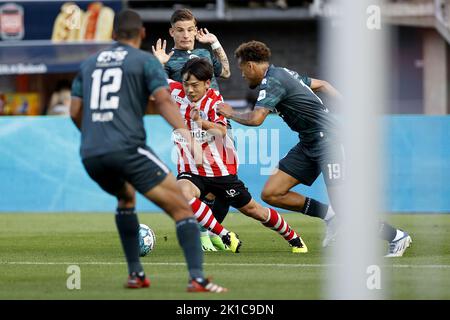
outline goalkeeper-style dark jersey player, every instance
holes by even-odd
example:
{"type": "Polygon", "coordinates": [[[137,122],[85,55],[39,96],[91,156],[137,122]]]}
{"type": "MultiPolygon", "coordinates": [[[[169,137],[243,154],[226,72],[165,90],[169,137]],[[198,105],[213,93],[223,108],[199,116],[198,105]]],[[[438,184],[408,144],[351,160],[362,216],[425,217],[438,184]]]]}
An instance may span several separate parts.
{"type": "MultiPolygon", "coordinates": [[[[184,252],[190,276],[187,291],[223,292],[227,290],[211,283],[204,277],[202,267],[203,259],[197,223],[189,206],[176,184],[175,179],[164,164],[146,144],[146,136],[143,120],[149,96],[153,96],[158,110],[171,126],[177,129],[187,129],[168,90],[166,75],[160,63],[150,54],[139,50],[145,32],[140,16],[132,10],[124,10],[115,17],[113,38],[118,42],[88,58],[81,66],[80,71],[72,84],[71,118],[81,132],[81,154],[82,162],[88,174],[103,190],[116,197],[118,201],[116,216],[116,223],[127,262],[129,274],[126,288],[142,288],[151,285],[140,264],[138,235],[139,223],[135,208],[135,189],[159,206],[176,221],[176,229],[179,242],[184,252]]],[[[186,139],[191,140],[187,130],[182,130],[186,139]]]]}
{"type": "MultiPolygon", "coordinates": [[[[321,218],[327,223],[327,233],[323,242],[323,246],[327,246],[334,242],[337,231],[337,226],[334,212],[331,207],[292,191],[293,187],[299,184],[311,185],[321,173],[323,174],[331,204],[335,203],[341,199],[341,186],[345,178],[344,148],[338,138],[338,127],[337,122],[333,115],[313,91],[317,85],[312,83],[313,79],[299,76],[296,72],[270,64],[270,50],[263,42],[251,41],[240,45],[235,52],[236,57],[243,76],[252,88],[261,85],[254,111],[242,114],[237,113],[228,105],[224,104],[218,107],[218,113],[223,115],[244,125],[255,126],[262,124],[269,113],[274,112],[281,116],[288,126],[294,131],[298,133],[300,142],[290,150],[288,154],[279,162],[278,168],[265,184],[261,197],[264,201],[275,206],[321,218]]],[[[411,237],[404,231],[394,228],[386,223],[381,223],[380,230],[381,237],[389,242],[389,251],[387,256],[401,256],[411,242],[411,237]]]]}

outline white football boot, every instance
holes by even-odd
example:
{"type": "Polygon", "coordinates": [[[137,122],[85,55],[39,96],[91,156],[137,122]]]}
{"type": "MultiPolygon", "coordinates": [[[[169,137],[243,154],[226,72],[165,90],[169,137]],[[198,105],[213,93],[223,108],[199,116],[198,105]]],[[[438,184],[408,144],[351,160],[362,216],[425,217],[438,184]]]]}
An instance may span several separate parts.
{"type": "Polygon", "coordinates": [[[410,246],[412,242],[412,239],[407,232],[401,231],[405,234],[399,239],[395,241],[390,242],[389,245],[388,254],[384,256],[386,257],[401,257],[409,246],[410,246]]]}

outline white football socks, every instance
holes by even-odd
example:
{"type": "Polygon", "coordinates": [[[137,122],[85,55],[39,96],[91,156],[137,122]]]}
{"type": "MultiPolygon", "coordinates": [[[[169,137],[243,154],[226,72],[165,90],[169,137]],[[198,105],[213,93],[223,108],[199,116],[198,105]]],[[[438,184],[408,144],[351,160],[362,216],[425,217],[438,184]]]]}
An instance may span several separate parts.
{"type": "Polygon", "coordinates": [[[335,213],[330,204],[328,207],[328,210],[326,216],[324,218],[325,221],[329,221],[331,219],[335,216],[335,213]]]}

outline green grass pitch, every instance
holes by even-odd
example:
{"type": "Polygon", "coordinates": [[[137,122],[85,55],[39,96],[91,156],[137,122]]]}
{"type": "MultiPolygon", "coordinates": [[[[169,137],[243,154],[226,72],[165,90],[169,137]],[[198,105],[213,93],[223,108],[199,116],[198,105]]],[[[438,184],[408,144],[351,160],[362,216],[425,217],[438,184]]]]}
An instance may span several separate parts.
{"type": "MultiPolygon", "coordinates": [[[[241,253],[221,252],[205,253],[205,274],[213,276],[216,282],[229,288],[230,292],[220,295],[186,293],[187,273],[181,250],[178,245],[172,220],[164,214],[139,214],[140,222],[147,224],[155,231],[157,238],[156,249],[141,260],[152,284],[150,289],[128,290],[123,288],[127,272],[112,214],[81,213],[37,214],[16,213],[12,214],[0,214],[0,299],[223,299],[256,299],[269,300],[286,299],[326,299],[325,286],[328,275],[325,265],[327,261],[320,246],[324,228],[322,221],[297,214],[284,214],[286,218],[295,229],[301,233],[308,246],[310,252],[306,254],[292,254],[286,242],[276,233],[265,228],[255,221],[240,214],[232,213],[226,219],[223,225],[239,234],[243,244],[241,253]],[[66,283],[69,276],[66,272],[70,264],[79,265],[81,272],[81,290],[67,290],[66,283]]],[[[383,289],[388,289],[386,299],[450,299],[450,216],[433,214],[423,215],[389,215],[390,222],[409,231],[413,239],[413,244],[404,257],[388,260],[382,258],[383,289]]]]}

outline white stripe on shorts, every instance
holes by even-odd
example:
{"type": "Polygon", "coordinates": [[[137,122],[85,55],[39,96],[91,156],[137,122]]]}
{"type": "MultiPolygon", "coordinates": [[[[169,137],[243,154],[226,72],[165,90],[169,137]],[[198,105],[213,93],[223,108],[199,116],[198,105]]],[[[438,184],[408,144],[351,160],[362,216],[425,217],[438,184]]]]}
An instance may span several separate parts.
{"type": "Polygon", "coordinates": [[[147,150],[140,147],[138,147],[137,152],[147,157],[160,167],[167,175],[170,172],[168,168],[156,157],[150,152],[147,150]]]}

